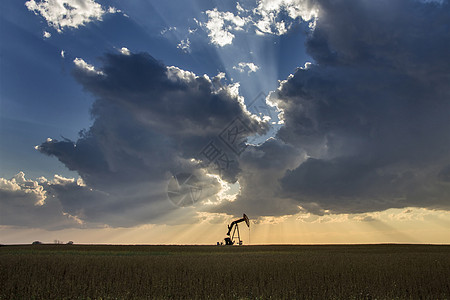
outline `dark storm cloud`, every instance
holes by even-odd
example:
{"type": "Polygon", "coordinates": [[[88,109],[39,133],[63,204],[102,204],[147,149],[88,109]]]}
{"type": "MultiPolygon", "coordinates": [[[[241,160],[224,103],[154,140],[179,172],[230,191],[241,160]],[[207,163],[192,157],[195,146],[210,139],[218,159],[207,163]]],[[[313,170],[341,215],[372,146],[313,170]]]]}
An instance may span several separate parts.
{"type": "MultiPolygon", "coordinates": [[[[214,195],[219,187],[217,181],[208,176],[191,160],[235,118],[239,118],[247,124],[253,133],[265,131],[265,126],[247,113],[238,96],[231,86],[215,88],[211,79],[172,67],[167,67],[146,53],[126,55],[107,54],[103,59],[103,67],[98,71],[88,67],[86,63],[78,59],[74,75],[84,88],[97,98],[92,108],[93,124],[89,130],[81,132],[79,140],[49,140],[37,147],[42,153],[56,157],[70,169],[79,173],[87,186],[53,186],[52,191],[56,194],[67,211],[85,220],[119,226],[129,226],[150,222],[174,209],[167,199],[167,184],[170,177],[180,171],[193,173],[200,178],[204,187],[203,196],[214,195]]],[[[223,177],[233,180],[240,167],[234,164],[223,177]]]]}
{"type": "Polygon", "coordinates": [[[310,158],[297,167],[287,171],[280,181],[283,195],[306,207],[311,203],[318,204],[321,208],[335,212],[362,212],[409,206],[449,208],[448,166],[450,159],[450,8],[448,0],[442,3],[413,1],[318,1],[320,12],[316,28],[308,39],[306,46],[315,63],[304,69],[297,70],[295,74],[282,83],[278,91],[271,95],[271,99],[284,113],[285,124],[276,137],[305,151],[310,158]]]}
{"type": "Polygon", "coordinates": [[[446,165],[448,166],[443,167],[441,171],[439,172],[438,176],[440,180],[446,182],[450,182],[450,165],[446,165]]]}
{"type": "Polygon", "coordinates": [[[265,143],[260,146],[249,146],[241,157],[240,163],[241,171],[239,174],[239,182],[241,189],[240,193],[235,201],[231,202],[224,201],[220,206],[214,207],[213,211],[225,212],[237,216],[245,212],[254,217],[259,216],[278,216],[288,214],[294,214],[299,212],[298,203],[289,199],[281,199],[277,196],[280,194],[280,185],[277,179],[281,177],[290,168],[295,168],[304,158],[303,153],[291,145],[286,144],[276,139],[270,138],[265,143]]]}

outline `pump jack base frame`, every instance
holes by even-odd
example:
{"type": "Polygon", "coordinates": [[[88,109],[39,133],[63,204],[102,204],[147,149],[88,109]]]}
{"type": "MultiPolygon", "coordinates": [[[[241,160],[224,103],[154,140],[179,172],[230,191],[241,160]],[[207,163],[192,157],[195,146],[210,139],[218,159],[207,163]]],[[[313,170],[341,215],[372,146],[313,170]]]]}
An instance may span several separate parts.
{"type": "Polygon", "coordinates": [[[238,245],[242,245],[242,240],[240,238],[240,234],[238,224],[236,224],[232,234],[231,237],[227,237],[223,240],[225,240],[225,245],[234,245],[235,243],[235,239],[239,240],[238,241],[238,245]],[[237,233],[237,236],[234,235],[237,233]]]}

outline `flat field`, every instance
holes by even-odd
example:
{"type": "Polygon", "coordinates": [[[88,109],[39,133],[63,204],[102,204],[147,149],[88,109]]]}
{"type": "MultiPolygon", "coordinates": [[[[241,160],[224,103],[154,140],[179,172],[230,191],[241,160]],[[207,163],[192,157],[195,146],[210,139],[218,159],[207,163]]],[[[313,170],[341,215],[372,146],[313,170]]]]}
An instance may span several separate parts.
{"type": "Polygon", "coordinates": [[[0,299],[450,299],[450,246],[416,245],[336,245],[304,246],[127,246],[92,245],[30,245],[26,246],[0,246],[0,299]]]}

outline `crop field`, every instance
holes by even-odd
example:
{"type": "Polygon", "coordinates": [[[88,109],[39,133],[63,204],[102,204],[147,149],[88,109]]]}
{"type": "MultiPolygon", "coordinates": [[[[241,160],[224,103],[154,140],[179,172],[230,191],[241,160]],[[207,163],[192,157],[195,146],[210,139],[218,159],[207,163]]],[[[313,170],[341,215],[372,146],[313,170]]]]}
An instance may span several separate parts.
{"type": "Polygon", "coordinates": [[[412,245],[343,245],[301,246],[121,246],[96,245],[29,245],[25,246],[0,246],[0,299],[450,299],[450,246],[412,245]]]}

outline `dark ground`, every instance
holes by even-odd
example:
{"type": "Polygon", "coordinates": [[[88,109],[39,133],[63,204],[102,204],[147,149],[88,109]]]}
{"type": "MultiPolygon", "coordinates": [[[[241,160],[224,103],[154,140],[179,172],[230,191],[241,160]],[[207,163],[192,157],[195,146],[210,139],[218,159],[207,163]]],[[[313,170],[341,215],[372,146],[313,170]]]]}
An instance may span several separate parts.
{"type": "Polygon", "coordinates": [[[450,299],[450,246],[424,245],[342,245],[292,246],[288,245],[260,246],[125,246],[91,245],[24,245],[0,247],[0,299],[270,299],[450,299]]]}

